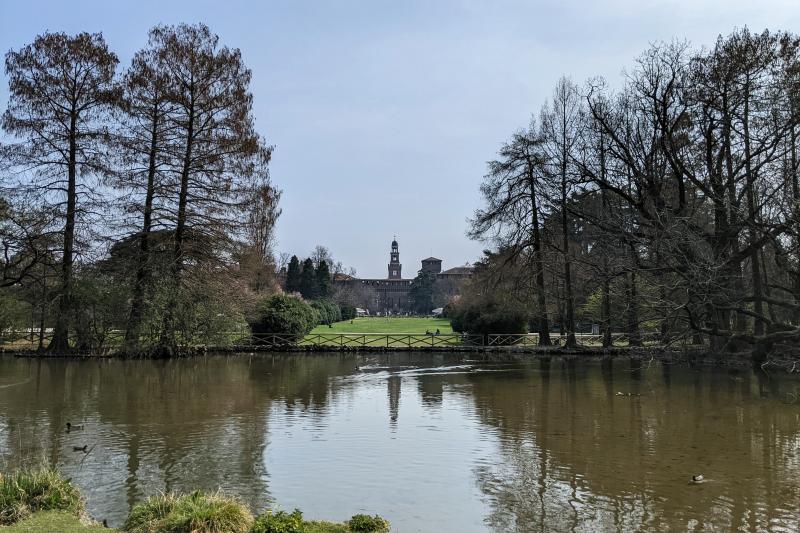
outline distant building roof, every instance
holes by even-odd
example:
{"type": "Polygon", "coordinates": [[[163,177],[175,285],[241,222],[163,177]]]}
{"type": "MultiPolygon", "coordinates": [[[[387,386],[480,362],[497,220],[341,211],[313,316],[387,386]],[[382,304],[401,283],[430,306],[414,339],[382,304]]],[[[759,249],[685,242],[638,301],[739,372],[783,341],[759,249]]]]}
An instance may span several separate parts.
{"type": "Polygon", "coordinates": [[[440,273],[440,275],[470,275],[473,271],[473,267],[469,266],[462,266],[460,267],[454,267],[446,270],[440,273]]]}
{"type": "Polygon", "coordinates": [[[344,281],[356,279],[352,276],[342,273],[335,273],[333,276],[334,281],[344,281]]]}
{"type": "Polygon", "coordinates": [[[440,262],[443,260],[433,257],[428,257],[430,258],[422,259],[422,262],[434,261],[438,261],[440,262]]]}

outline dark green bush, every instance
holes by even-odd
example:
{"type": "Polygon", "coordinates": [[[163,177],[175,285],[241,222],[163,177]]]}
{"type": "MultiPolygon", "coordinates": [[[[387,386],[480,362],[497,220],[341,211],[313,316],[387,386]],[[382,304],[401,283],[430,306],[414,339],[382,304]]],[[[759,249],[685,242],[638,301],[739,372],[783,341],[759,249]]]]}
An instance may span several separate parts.
{"type": "Polygon", "coordinates": [[[70,512],[77,515],[81,514],[84,509],[83,501],[77,489],[51,469],[43,468],[41,469],[15,472],[8,475],[0,475],[0,525],[7,525],[26,518],[31,514],[38,511],[57,510],[70,512]]]}
{"type": "Polygon", "coordinates": [[[187,495],[166,494],[150,498],[145,502],[134,507],[121,530],[130,533],[215,533],[219,532],[240,533],[249,533],[253,525],[253,517],[248,509],[241,503],[220,493],[208,494],[197,491],[187,495]]]}
{"type": "Polygon", "coordinates": [[[317,323],[316,313],[308,304],[297,298],[285,295],[275,295],[266,300],[259,308],[255,322],[251,323],[251,328],[256,339],[260,334],[273,333],[293,335],[299,342],[317,323]]]}
{"type": "Polygon", "coordinates": [[[303,520],[301,511],[296,509],[291,513],[287,513],[283,511],[273,512],[269,511],[257,517],[252,529],[252,533],[302,533],[306,530],[303,520]]]}
{"type": "Polygon", "coordinates": [[[312,303],[312,305],[310,305],[312,316],[312,322],[315,326],[322,323],[324,320],[318,308],[315,308],[312,303]]]}
{"type": "Polygon", "coordinates": [[[482,300],[469,302],[461,302],[448,310],[453,330],[457,332],[463,332],[473,334],[517,334],[526,332],[528,317],[525,311],[511,304],[501,303],[490,300],[482,300]]]}
{"type": "Polygon", "coordinates": [[[389,531],[389,522],[377,515],[373,516],[362,514],[356,514],[346,523],[352,532],[359,533],[383,533],[389,531]]]}
{"type": "Polygon", "coordinates": [[[357,314],[356,308],[352,306],[343,306],[340,308],[341,320],[351,320],[356,318],[357,314]]]}
{"type": "Polygon", "coordinates": [[[327,324],[340,321],[342,320],[341,312],[336,304],[328,300],[319,300],[312,302],[311,306],[319,315],[318,324],[327,324]]]}
{"type": "Polygon", "coordinates": [[[320,300],[316,300],[311,303],[312,308],[316,314],[316,324],[326,324],[331,322],[328,308],[324,304],[324,302],[320,300]]]}

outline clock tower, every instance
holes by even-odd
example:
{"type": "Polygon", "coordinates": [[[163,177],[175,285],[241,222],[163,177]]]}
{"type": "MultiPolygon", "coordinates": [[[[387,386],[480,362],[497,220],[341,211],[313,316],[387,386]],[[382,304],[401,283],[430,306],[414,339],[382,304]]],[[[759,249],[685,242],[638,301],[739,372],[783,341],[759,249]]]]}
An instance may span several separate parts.
{"type": "Polygon", "coordinates": [[[401,271],[402,267],[399,261],[399,255],[398,244],[395,237],[391,244],[390,261],[388,265],[388,279],[392,280],[397,278],[397,280],[402,279],[401,271]]]}

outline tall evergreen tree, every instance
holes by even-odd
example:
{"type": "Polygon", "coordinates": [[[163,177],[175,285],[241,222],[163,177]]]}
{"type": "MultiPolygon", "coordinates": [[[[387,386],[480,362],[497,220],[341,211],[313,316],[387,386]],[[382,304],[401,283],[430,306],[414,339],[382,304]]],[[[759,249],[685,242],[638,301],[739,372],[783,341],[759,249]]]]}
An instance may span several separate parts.
{"type": "Polygon", "coordinates": [[[324,260],[321,260],[318,265],[315,272],[317,291],[317,297],[324,299],[329,297],[331,293],[331,277],[328,263],[324,260]]]}
{"type": "Polygon", "coordinates": [[[418,314],[429,314],[433,309],[433,298],[435,278],[434,274],[425,270],[420,270],[414,279],[410,290],[409,295],[414,312],[418,314]]]}
{"type": "Polygon", "coordinates": [[[284,289],[286,293],[300,292],[300,286],[301,268],[298,256],[294,255],[291,258],[287,268],[287,274],[284,286],[284,289]]]}
{"type": "Polygon", "coordinates": [[[318,290],[316,274],[312,258],[309,258],[304,261],[302,271],[300,277],[300,285],[299,290],[302,296],[307,299],[314,299],[318,297],[318,290]]]}

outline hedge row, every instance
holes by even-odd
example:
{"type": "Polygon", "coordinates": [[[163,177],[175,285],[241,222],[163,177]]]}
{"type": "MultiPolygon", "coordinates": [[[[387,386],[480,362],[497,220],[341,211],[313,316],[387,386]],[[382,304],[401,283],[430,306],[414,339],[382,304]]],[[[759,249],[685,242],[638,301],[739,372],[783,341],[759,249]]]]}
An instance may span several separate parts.
{"type": "Polygon", "coordinates": [[[273,333],[293,335],[298,342],[315,327],[320,324],[329,324],[343,320],[349,320],[355,317],[356,313],[355,308],[349,307],[342,308],[328,300],[318,300],[308,303],[298,298],[286,295],[274,295],[263,302],[258,310],[257,316],[250,324],[252,331],[254,335],[273,333]]]}

